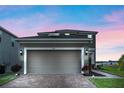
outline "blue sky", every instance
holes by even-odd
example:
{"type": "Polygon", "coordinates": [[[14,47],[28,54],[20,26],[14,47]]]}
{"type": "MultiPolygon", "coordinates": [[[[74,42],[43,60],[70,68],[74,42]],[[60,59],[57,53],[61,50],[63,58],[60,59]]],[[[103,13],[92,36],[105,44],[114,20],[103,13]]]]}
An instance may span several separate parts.
{"type": "Polygon", "coordinates": [[[13,18],[18,18],[22,17],[26,16],[25,17],[35,14],[40,13],[44,14],[49,15],[56,13],[60,15],[57,21],[59,22],[63,22],[67,23],[67,20],[69,20],[68,22],[72,23],[72,22],[76,23],[74,22],[81,23],[86,23],[91,25],[95,23],[96,25],[98,21],[99,22],[103,23],[100,21],[104,21],[101,18],[106,14],[111,14],[113,11],[124,10],[124,7],[122,6],[97,6],[99,5],[95,6],[75,6],[77,5],[73,6],[72,5],[66,6],[26,6],[22,5],[24,6],[1,6],[0,12],[3,13],[0,16],[0,18],[1,20],[12,17],[13,18]],[[61,18],[63,19],[60,19],[61,18]]]}
{"type": "Polygon", "coordinates": [[[124,52],[124,47],[123,49],[124,43],[124,26],[123,28],[124,22],[124,6],[113,6],[115,5],[107,6],[102,6],[98,5],[94,6],[78,5],[72,6],[74,5],[64,6],[42,6],[38,5],[34,6],[27,6],[21,5],[23,6],[0,6],[0,22],[1,26],[2,26],[18,36],[22,37],[25,36],[36,35],[37,32],[49,31],[53,31],[59,29],[75,29],[97,31],[99,32],[97,36],[97,60],[117,60],[124,52]]]}

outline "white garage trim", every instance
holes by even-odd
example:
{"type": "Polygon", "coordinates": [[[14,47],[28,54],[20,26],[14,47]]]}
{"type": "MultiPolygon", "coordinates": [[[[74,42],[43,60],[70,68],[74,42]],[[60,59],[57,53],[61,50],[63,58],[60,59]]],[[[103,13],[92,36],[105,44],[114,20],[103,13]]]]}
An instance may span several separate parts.
{"type": "Polygon", "coordinates": [[[37,40],[35,41],[40,40],[51,40],[49,41],[54,40],[58,41],[61,40],[72,40],[70,41],[79,40],[84,40],[82,41],[87,40],[94,40],[91,38],[81,38],[83,39],[79,38],[69,38],[71,39],[67,38],[56,38],[58,39],[54,38],[48,38],[50,39],[41,38],[43,39],[38,38],[32,39],[27,38],[25,39],[15,39],[18,40],[37,40]]]}
{"type": "Polygon", "coordinates": [[[77,43],[75,44],[82,43],[89,43],[89,41],[85,41],[75,42],[43,42],[39,41],[41,42],[19,42],[22,43],[77,43]]]}
{"type": "Polygon", "coordinates": [[[57,48],[59,47],[50,48],[52,47],[45,48],[35,47],[25,47],[24,50],[24,74],[27,74],[27,51],[30,50],[81,50],[81,67],[85,66],[84,65],[84,48],[74,47],[68,47],[70,48],[62,47],[57,48]]]}

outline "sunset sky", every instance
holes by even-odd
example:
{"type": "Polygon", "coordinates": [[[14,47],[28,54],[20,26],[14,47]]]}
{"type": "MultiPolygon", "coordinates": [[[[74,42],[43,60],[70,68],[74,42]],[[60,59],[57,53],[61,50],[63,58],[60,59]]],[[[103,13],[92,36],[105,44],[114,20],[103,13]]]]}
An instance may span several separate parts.
{"type": "Polygon", "coordinates": [[[36,35],[38,33],[36,32],[52,31],[60,29],[71,29],[88,30],[100,32],[97,35],[97,42],[96,46],[97,52],[96,59],[99,60],[118,60],[121,55],[124,54],[124,6],[77,6],[73,6],[69,5],[71,6],[0,6],[0,25],[16,35],[20,37],[36,35]]]}

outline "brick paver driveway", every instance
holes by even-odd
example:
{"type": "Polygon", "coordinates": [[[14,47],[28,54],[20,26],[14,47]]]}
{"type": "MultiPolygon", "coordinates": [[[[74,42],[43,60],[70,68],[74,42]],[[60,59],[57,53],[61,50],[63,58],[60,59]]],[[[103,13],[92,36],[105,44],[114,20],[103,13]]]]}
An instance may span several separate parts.
{"type": "Polygon", "coordinates": [[[41,75],[30,74],[26,75],[22,75],[18,78],[0,87],[5,88],[91,88],[95,87],[87,78],[81,75],[41,75]]]}

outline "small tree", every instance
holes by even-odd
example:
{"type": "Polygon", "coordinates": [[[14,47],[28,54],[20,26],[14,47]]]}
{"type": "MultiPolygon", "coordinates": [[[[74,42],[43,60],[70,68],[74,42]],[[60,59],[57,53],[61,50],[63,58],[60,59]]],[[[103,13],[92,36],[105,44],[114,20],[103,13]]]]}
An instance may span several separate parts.
{"type": "Polygon", "coordinates": [[[124,55],[122,55],[119,60],[118,62],[119,68],[119,70],[124,70],[124,55]]]}

